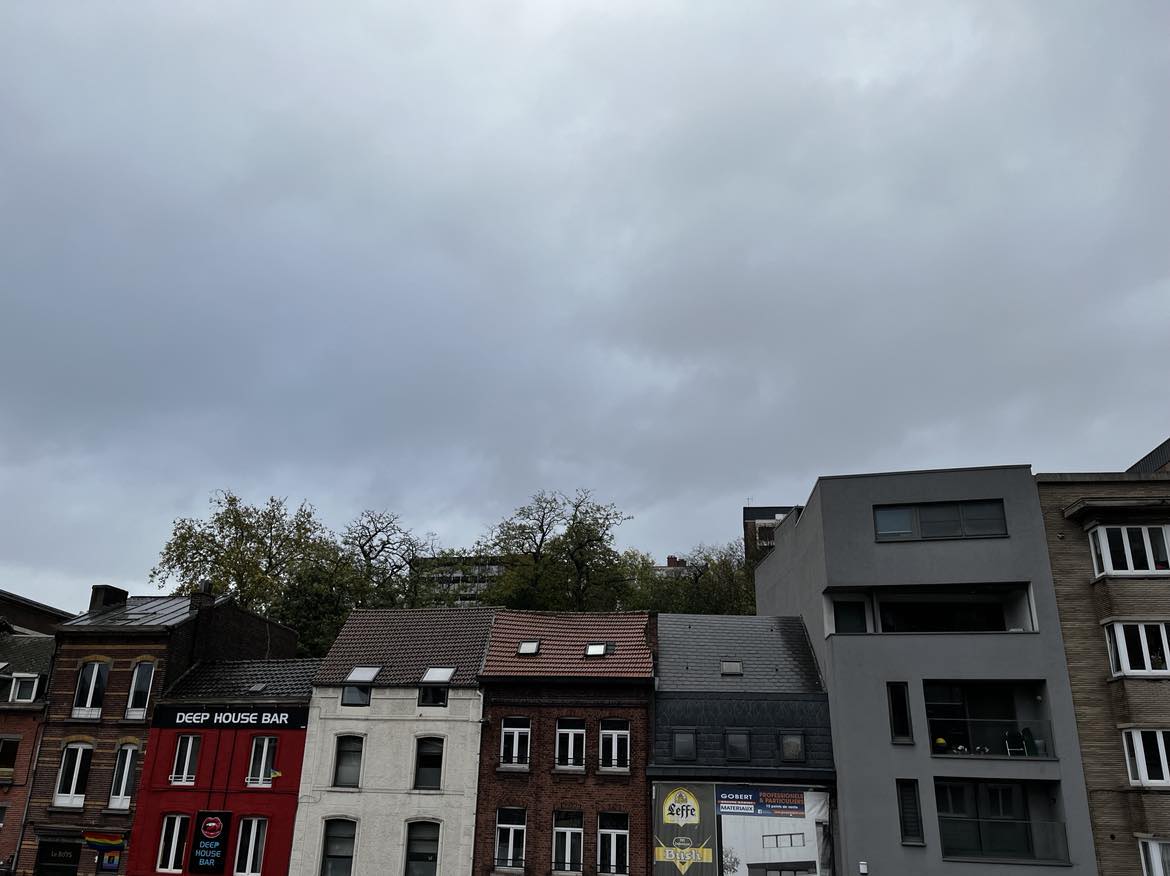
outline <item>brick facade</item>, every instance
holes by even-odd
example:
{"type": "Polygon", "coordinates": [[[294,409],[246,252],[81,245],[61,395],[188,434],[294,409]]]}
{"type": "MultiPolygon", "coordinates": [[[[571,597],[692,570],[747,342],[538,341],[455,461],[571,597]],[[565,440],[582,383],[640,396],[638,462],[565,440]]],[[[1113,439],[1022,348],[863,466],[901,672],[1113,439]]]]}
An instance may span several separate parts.
{"type": "Polygon", "coordinates": [[[558,811],[582,812],[583,830],[582,872],[588,876],[598,873],[598,817],[600,813],[626,813],[629,818],[629,876],[646,876],[650,872],[649,785],[646,779],[650,734],[651,684],[639,682],[590,684],[582,681],[559,684],[528,682],[484,682],[485,709],[480,756],[478,802],[475,831],[474,876],[488,876],[496,871],[494,865],[497,809],[514,808],[527,810],[524,874],[551,874],[553,857],[553,814],[558,811]],[[603,773],[599,768],[599,730],[602,719],[628,720],[630,733],[630,770],[622,774],[603,773]],[[576,718],[585,720],[586,734],[583,772],[558,771],[554,760],[558,718],[576,718]],[[528,770],[501,768],[501,721],[510,717],[527,717],[531,721],[528,770]]]}
{"type": "Polygon", "coordinates": [[[1095,577],[1086,525],[1093,519],[1105,524],[1170,522],[1170,509],[1137,511],[1109,510],[1067,520],[1065,509],[1082,499],[1161,497],[1170,495],[1170,474],[1134,475],[1036,475],[1045,526],[1077,721],[1100,876],[1133,876],[1142,872],[1136,835],[1170,838],[1170,796],[1164,791],[1132,787],[1129,782],[1120,727],[1129,723],[1170,728],[1170,679],[1144,678],[1113,678],[1103,624],[1108,619],[1170,620],[1170,582],[1164,577],[1095,577]]]}

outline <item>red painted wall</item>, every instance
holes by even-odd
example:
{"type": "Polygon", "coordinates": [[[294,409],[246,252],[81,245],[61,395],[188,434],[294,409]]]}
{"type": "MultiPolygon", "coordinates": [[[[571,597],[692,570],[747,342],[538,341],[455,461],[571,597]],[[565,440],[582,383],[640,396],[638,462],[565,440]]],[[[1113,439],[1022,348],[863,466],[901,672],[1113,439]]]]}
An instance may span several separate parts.
{"type": "Polygon", "coordinates": [[[191,819],[184,859],[184,873],[199,810],[224,810],[232,813],[228,844],[229,858],[225,873],[233,872],[240,818],[251,816],[267,817],[268,823],[262,871],[263,876],[287,876],[305,743],[305,731],[249,727],[245,729],[191,729],[151,728],[137,796],[137,812],[131,835],[127,876],[154,876],[164,818],[172,814],[187,814],[191,819]],[[250,788],[246,786],[253,737],[274,735],[278,739],[274,769],[282,774],[273,778],[271,788],[250,788]],[[201,740],[195,786],[172,786],[169,781],[179,735],[198,734],[201,740]]]}

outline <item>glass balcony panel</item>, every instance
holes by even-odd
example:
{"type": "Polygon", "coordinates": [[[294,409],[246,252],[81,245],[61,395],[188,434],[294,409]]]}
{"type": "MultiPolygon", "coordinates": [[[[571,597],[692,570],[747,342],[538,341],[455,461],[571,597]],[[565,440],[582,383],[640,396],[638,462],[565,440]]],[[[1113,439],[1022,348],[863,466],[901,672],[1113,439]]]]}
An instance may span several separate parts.
{"type": "Polygon", "coordinates": [[[1069,859],[1065,825],[1061,822],[961,817],[940,815],[939,822],[943,857],[1039,861],[1067,863],[1069,859]]]}

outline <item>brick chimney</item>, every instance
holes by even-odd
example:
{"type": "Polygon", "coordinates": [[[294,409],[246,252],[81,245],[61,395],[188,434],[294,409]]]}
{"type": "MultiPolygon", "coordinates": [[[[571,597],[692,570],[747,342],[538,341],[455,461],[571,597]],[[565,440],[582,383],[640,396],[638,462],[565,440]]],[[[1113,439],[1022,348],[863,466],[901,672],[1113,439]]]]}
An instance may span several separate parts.
{"type": "Polygon", "coordinates": [[[190,611],[198,611],[212,607],[215,601],[215,598],[211,591],[211,585],[210,581],[203,581],[198,592],[191,594],[190,599],[190,611]]]}
{"type": "Polygon", "coordinates": [[[668,568],[682,568],[686,567],[686,560],[673,555],[668,555],[666,564],[668,568]]]}
{"type": "Polygon", "coordinates": [[[92,585],[91,596],[88,612],[95,612],[102,611],[115,606],[124,605],[128,598],[128,591],[109,585],[92,585]]]}

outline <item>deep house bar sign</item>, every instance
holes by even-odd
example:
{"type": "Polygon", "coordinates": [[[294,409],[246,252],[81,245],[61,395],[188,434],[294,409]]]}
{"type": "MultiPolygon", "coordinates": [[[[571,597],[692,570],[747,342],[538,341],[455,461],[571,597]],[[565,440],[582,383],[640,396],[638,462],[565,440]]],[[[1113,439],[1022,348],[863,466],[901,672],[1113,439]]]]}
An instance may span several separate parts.
{"type": "Polygon", "coordinates": [[[194,834],[191,840],[191,852],[189,860],[189,871],[193,873],[224,873],[228,854],[228,839],[230,831],[231,813],[224,811],[199,811],[196,818],[194,834]]]}
{"type": "Polygon", "coordinates": [[[156,706],[152,721],[152,727],[165,728],[282,729],[303,729],[307,728],[308,706],[276,706],[242,707],[238,706],[185,704],[181,705],[165,704],[156,706]]]}

